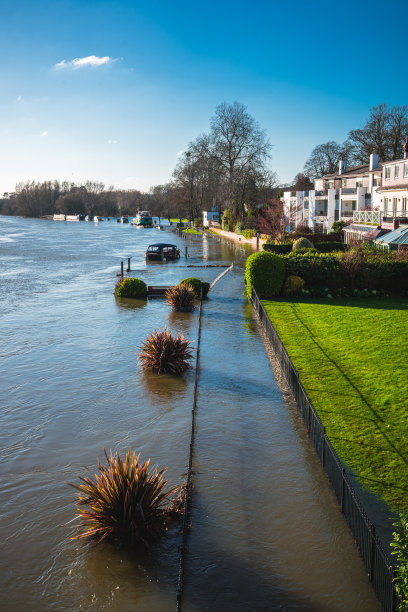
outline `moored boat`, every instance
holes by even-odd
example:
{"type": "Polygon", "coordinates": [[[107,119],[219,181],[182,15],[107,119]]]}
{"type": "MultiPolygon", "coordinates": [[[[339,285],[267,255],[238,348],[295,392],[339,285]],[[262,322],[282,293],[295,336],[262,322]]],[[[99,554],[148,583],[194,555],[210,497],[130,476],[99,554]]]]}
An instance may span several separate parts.
{"type": "Polygon", "coordinates": [[[65,221],[66,219],[66,215],[62,214],[54,214],[53,216],[53,220],[60,221],[65,221]]]}
{"type": "Polygon", "coordinates": [[[94,216],[93,219],[94,222],[99,222],[104,220],[103,217],[99,216],[94,216]]]}

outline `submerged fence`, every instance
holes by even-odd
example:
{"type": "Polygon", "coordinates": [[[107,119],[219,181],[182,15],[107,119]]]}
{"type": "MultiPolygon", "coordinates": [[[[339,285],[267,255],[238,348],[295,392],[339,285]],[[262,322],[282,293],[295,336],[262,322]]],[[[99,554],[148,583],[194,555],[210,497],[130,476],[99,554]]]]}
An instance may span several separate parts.
{"type": "Polygon", "coordinates": [[[343,514],[350,528],[362,558],[372,585],[381,604],[384,612],[393,612],[398,609],[400,602],[394,583],[394,568],[378,537],[374,526],[369,519],[357,495],[336,452],[333,448],[326,434],[325,429],[310,400],[300,380],[299,375],[294,365],[267,314],[254,288],[251,289],[251,302],[256,311],[277,359],[287,383],[305,423],[307,431],[322,465],[326,472],[333,487],[343,514]]]}

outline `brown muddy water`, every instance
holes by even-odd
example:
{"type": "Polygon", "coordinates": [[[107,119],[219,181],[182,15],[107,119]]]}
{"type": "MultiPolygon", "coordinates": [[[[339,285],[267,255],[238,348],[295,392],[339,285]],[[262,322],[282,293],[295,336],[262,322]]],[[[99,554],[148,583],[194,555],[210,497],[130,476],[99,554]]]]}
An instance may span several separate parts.
{"type": "Polygon", "coordinates": [[[132,274],[151,284],[170,284],[192,275],[211,281],[222,271],[216,268],[188,269],[187,264],[236,263],[235,268],[215,286],[204,306],[199,385],[192,520],[187,558],[183,611],[379,611],[379,607],[332,492],[308,442],[293,405],[279,385],[260,332],[242,292],[246,249],[209,237],[186,241],[155,229],[140,229],[110,221],[102,223],[71,223],[0,217],[1,341],[0,381],[1,425],[1,609],[14,612],[91,610],[165,612],[176,609],[179,527],[170,530],[147,558],[107,544],[99,547],[70,538],[76,533],[74,491],[67,484],[95,469],[105,447],[124,454],[129,446],[156,464],[168,466],[169,485],[184,480],[188,458],[194,375],[193,369],[182,379],[148,376],[138,370],[136,353],[148,332],[166,325],[185,334],[196,346],[198,314],[171,314],[162,300],[118,304],[112,294],[121,259],[132,257],[132,274]],[[143,256],[147,245],[161,240],[189,246],[190,259],[173,263],[145,265],[143,256]]]}

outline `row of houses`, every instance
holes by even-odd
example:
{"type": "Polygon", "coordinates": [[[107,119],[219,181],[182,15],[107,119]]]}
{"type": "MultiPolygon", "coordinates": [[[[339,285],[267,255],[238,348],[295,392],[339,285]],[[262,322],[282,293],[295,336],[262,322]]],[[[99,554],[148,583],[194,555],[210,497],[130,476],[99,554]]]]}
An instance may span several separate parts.
{"type": "Polygon", "coordinates": [[[345,229],[346,242],[363,239],[370,231],[370,238],[374,238],[390,230],[394,230],[401,225],[408,224],[408,136],[404,148],[403,158],[388,162],[380,162],[378,154],[371,154],[368,164],[347,168],[345,161],[340,158],[338,172],[322,176],[314,181],[314,189],[307,191],[285,191],[283,195],[284,204],[292,226],[306,225],[316,231],[330,231],[335,221],[342,220],[349,224],[345,229]]]}

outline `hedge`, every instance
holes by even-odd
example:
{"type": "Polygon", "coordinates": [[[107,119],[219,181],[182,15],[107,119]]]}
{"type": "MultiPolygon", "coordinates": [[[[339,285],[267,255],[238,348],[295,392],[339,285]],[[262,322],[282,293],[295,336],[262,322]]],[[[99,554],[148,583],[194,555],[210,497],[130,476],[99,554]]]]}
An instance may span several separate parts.
{"type": "Polygon", "coordinates": [[[278,254],[286,254],[292,251],[292,243],[277,244],[273,243],[264,243],[262,248],[266,251],[278,254]]]}
{"type": "Polygon", "coordinates": [[[246,270],[245,275],[248,293],[253,285],[261,299],[268,299],[280,294],[285,276],[285,263],[283,258],[277,255],[264,251],[260,251],[249,256],[246,263],[246,270]]]}
{"type": "MultiPolygon", "coordinates": [[[[333,241],[328,241],[326,242],[317,242],[313,243],[314,248],[320,252],[345,251],[346,246],[343,242],[333,241]]],[[[263,248],[266,251],[284,255],[290,253],[292,250],[292,243],[277,244],[273,243],[264,243],[263,248]]]]}
{"type": "Polygon", "coordinates": [[[137,278],[126,278],[124,279],[119,279],[115,286],[114,293],[116,297],[121,298],[146,299],[148,293],[147,286],[145,282],[137,278]]]}

